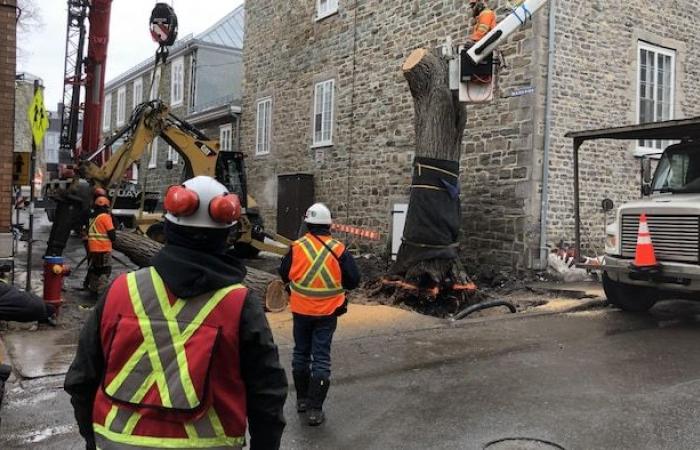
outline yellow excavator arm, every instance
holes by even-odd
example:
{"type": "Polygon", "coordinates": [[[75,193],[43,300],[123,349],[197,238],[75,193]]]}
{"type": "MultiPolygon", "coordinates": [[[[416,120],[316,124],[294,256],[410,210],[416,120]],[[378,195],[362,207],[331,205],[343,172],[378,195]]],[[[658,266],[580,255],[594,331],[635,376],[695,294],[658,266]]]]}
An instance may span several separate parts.
{"type": "Polygon", "coordinates": [[[126,172],[133,164],[139,161],[157,137],[164,139],[173,149],[179,153],[185,162],[187,173],[192,176],[197,175],[206,175],[215,177],[217,159],[220,148],[217,140],[210,140],[195,128],[171,115],[167,106],[159,101],[152,101],[144,104],[135,111],[129,125],[119,132],[117,136],[126,136],[124,142],[103,165],[99,166],[93,162],[89,158],[81,163],[80,172],[83,177],[98,186],[105,188],[115,187],[121,183],[126,172]]]}

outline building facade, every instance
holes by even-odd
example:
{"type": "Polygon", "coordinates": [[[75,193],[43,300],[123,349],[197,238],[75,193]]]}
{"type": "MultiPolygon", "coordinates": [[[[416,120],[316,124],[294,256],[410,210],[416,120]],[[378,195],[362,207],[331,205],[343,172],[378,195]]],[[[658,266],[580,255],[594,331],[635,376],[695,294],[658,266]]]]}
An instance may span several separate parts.
{"type": "MultiPolygon", "coordinates": [[[[687,11],[692,9],[691,1],[681,1],[664,15],[657,14],[663,2],[646,0],[631,4],[553,0],[522,29],[515,33],[500,49],[507,65],[501,72],[494,102],[469,106],[461,160],[462,254],[469,266],[492,265],[518,270],[542,267],[541,249],[574,239],[573,176],[572,142],[563,135],[571,131],[698,115],[696,106],[700,89],[696,87],[699,25],[687,11]]],[[[300,172],[314,174],[316,199],[328,203],[341,223],[379,230],[385,239],[373,248],[380,253],[388,246],[394,204],[407,202],[414,154],[413,102],[400,68],[404,60],[416,47],[435,48],[448,38],[463,43],[471,28],[469,2],[340,0],[295,0],[281,4],[272,0],[246,2],[246,28],[242,147],[249,155],[249,179],[270,228],[275,226],[278,175],[300,172]]],[[[639,196],[638,164],[633,155],[656,150],[665,144],[653,142],[625,143],[602,142],[582,149],[582,236],[587,254],[603,253],[604,215],[599,204],[606,196],[618,204],[639,196]]],[[[506,2],[489,2],[501,19],[507,15],[506,2]]]]}
{"type": "MultiPolygon", "coordinates": [[[[0,28],[3,34],[3,38],[0,42],[0,117],[7,118],[13,116],[15,107],[14,92],[14,87],[16,68],[16,24],[18,12],[16,0],[5,0],[0,5],[0,28]]],[[[12,120],[0,120],[0,258],[4,258],[12,255],[12,237],[10,231],[12,219],[12,206],[13,202],[12,177],[14,142],[14,124],[12,120]]]]}
{"type": "MultiPolygon", "coordinates": [[[[173,114],[195,125],[211,139],[219,138],[222,150],[233,150],[238,148],[239,122],[241,99],[244,10],[240,7],[197,36],[189,36],[177,41],[171,49],[166,66],[160,65],[154,74],[154,59],[145,61],[110,81],[106,84],[102,125],[103,138],[109,138],[128,122],[135,107],[144,101],[159,98],[169,105],[173,114]]],[[[163,192],[166,187],[180,181],[185,164],[176,151],[161,139],[157,139],[131,173],[131,182],[145,187],[147,191],[163,192]]],[[[117,141],[113,146],[115,150],[121,142],[117,141]]]]}

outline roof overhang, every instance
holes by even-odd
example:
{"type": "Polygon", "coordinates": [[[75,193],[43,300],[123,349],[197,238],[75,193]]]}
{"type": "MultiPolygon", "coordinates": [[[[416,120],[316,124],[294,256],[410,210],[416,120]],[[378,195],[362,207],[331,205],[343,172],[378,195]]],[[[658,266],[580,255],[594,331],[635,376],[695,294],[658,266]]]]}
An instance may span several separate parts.
{"type": "Polygon", "coordinates": [[[695,118],[657,122],[637,125],[610,128],[566,133],[565,137],[572,138],[576,141],[581,142],[589,140],[603,139],[620,140],[649,140],[653,139],[668,140],[677,140],[700,139],[700,116],[695,118]]]}
{"type": "Polygon", "coordinates": [[[207,109],[203,111],[194,113],[187,117],[187,121],[193,125],[197,125],[208,122],[235,115],[241,113],[241,106],[226,104],[207,109]]]}

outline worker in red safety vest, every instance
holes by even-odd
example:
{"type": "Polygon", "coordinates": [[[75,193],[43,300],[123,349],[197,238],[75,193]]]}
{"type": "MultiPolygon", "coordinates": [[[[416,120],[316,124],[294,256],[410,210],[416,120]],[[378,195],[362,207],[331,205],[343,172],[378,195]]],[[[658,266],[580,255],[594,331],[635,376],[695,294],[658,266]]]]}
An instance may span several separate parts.
{"type": "Polygon", "coordinates": [[[88,267],[86,279],[84,284],[87,289],[96,294],[102,294],[106,288],[108,284],[112,269],[111,265],[112,243],[116,238],[116,232],[110,212],[110,202],[105,196],[98,196],[94,201],[93,213],[88,225],[87,241],[88,251],[88,267]]]}
{"type": "Polygon", "coordinates": [[[486,0],[470,0],[469,2],[475,22],[473,30],[468,39],[466,46],[468,48],[472,46],[480,40],[494,28],[496,27],[497,23],[496,15],[494,11],[488,7],[486,0]]]}
{"type": "Polygon", "coordinates": [[[66,376],[65,389],[70,394],[80,432],[90,449],[194,448],[239,449],[245,445],[246,421],[251,435],[250,449],[278,449],[284,427],[283,407],[287,393],[287,382],[262,304],[243,284],[246,270],[242,262],[226,253],[228,237],[241,212],[240,199],[211,177],[199,176],[168,189],[164,200],[166,245],[152,260],[153,266],[122,275],[116,279],[94,309],[82,330],[76,356],[66,376]]]}
{"type": "Polygon", "coordinates": [[[288,283],[290,291],[290,307],[293,314],[293,333],[295,343],[292,362],[293,375],[297,396],[297,411],[301,413],[307,412],[307,423],[312,426],[320,425],[325,419],[322,408],[329,389],[331,370],[331,341],[337,325],[337,318],[348,310],[345,290],[352,290],[359,285],[360,275],[353,257],[341,242],[331,237],[330,228],[332,224],[331,212],[324,204],[316,203],[307,210],[304,221],[309,232],[293,243],[289,252],[281,262],[280,274],[284,282],[288,283]]]}

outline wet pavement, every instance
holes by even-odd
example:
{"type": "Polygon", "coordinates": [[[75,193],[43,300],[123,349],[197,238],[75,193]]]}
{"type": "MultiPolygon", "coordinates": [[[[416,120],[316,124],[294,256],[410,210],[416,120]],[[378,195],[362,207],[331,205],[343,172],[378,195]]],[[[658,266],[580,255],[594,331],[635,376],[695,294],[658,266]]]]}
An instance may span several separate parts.
{"type": "MultiPolygon", "coordinates": [[[[294,411],[293,392],[285,408],[288,422],[282,448],[296,449],[421,448],[458,449],[504,448],[627,449],[681,449],[698,447],[700,428],[697,417],[700,406],[700,354],[696,351],[700,330],[698,305],[668,303],[657,306],[651,316],[635,316],[609,308],[572,313],[473,320],[452,325],[445,323],[425,325],[422,329],[403,329],[361,338],[353,333],[340,334],[334,345],[334,377],[326,409],[328,422],[320,428],[306,427],[294,411]],[[521,446],[515,438],[530,442],[521,446]]],[[[61,376],[21,382],[8,392],[2,423],[1,448],[81,448],[67,396],[60,390],[61,376]]],[[[282,359],[288,371],[291,351],[286,328],[276,329],[282,359]]]]}
{"type": "MultiPolygon", "coordinates": [[[[550,303],[534,314],[469,319],[458,324],[384,306],[351,305],[350,313],[341,320],[333,348],[334,374],[326,410],[328,421],[320,428],[309,428],[295,412],[292,389],[286,407],[287,425],[282,448],[293,449],[541,449],[685,449],[700,447],[700,424],[697,419],[700,402],[700,353],[696,350],[700,335],[700,304],[670,301],[657,305],[650,315],[630,315],[611,308],[598,307],[570,314],[561,311],[600,305],[571,299],[550,303]]],[[[72,356],[77,330],[92,300],[76,289],[82,279],[80,272],[67,281],[70,300],[58,329],[42,327],[37,331],[8,331],[2,336],[20,376],[11,378],[1,413],[0,448],[73,449],[85,448],[75,426],[69,399],[62,389],[63,375],[49,376],[64,372],[72,356]]],[[[288,313],[268,315],[288,374],[291,355],[291,319],[288,313]]],[[[82,257],[75,241],[66,253],[75,266],[82,257]]],[[[38,256],[33,266],[41,268],[38,256]]]]}

